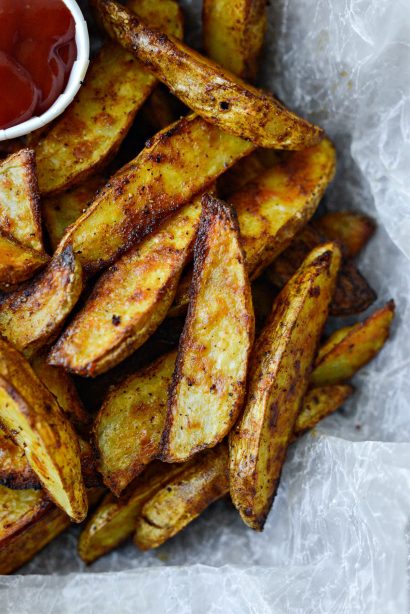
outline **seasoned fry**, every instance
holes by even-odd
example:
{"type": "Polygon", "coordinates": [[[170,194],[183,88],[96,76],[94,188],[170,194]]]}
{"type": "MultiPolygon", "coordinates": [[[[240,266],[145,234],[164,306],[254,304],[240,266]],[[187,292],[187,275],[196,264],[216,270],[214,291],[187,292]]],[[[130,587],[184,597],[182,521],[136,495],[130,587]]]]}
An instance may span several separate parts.
{"type": "Polygon", "coordinates": [[[98,414],[94,424],[94,440],[99,460],[98,467],[105,483],[118,497],[124,489],[144,468],[149,462],[159,454],[161,437],[164,427],[166,414],[168,391],[175,365],[176,352],[171,352],[137,373],[130,376],[124,381],[111,389],[98,414]]]}
{"type": "Polygon", "coordinates": [[[59,245],[58,251],[62,251],[67,245],[72,245],[75,252],[79,257],[87,273],[92,274],[114,261],[131,246],[150,232],[166,217],[191,200],[197,194],[202,191],[237,160],[252,151],[254,147],[251,143],[224,133],[195,115],[180,120],[156,135],[139,155],[116,174],[104,188],[87,210],[69,230],[59,245]]]}
{"type": "Polygon", "coordinates": [[[243,138],[251,140],[254,144],[262,147],[284,149],[301,149],[316,144],[323,137],[323,131],[289,111],[272,96],[247,84],[212,61],[194,51],[176,39],[146,25],[125,8],[112,0],[92,0],[98,15],[109,35],[137,58],[185,104],[207,120],[224,130],[243,138]]]}
{"type": "Polygon", "coordinates": [[[29,356],[53,340],[59,332],[65,320],[76,303],[81,293],[83,285],[81,264],[74,255],[70,246],[58,255],[54,257],[47,269],[43,272],[28,285],[7,295],[0,300],[0,333],[10,341],[20,350],[29,356]]]}
{"type": "MultiPolygon", "coordinates": [[[[335,172],[335,151],[333,145],[327,138],[318,145],[300,152],[293,152],[283,161],[257,175],[253,180],[228,198],[229,202],[234,205],[237,215],[248,272],[252,279],[256,278],[289,244],[293,238],[303,227],[313,214],[335,172]]],[[[189,301],[189,296],[191,281],[190,270],[182,278],[177,290],[174,302],[168,315],[174,317],[183,314],[189,301]]]]}
{"type": "Polygon", "coordinates": [[[327,236],[331,240],[339,241],[343,245],[346,257],[351,258],[356,257],[365,246],[373,235],[376,229],[375,222],[369,217],[361,213],[350,211],[338,211],[334,212],[329,212],[315,222],[315,226],[327,236]]]}
{"type": "Polygon", "coordinates": [[[102,187],[104,183],[103,178],[99,175],[89,178],[77,187],[57,195],[44,199],[42,205],[42,212],[51,247],[54,251],[69,226],[75,222],[84,212],[92,201],[98,189],[102,187]]]}
{"type": "Polygon", "coordinates": [[[330,385],[312,389],[308,391],[304,399],[302,409],[296,420],[293,435],[293,439],[295,439],[313,428],[323,419],[336,411],[354,392],[354,388],[349,385],[346,384],[342,385],[330,385]]]}
{"type": "Polygon", "coordinates": [[[87,504],[84,485],[81,472],[79,444],[73,428],[62,412],[54,397],[41,382],[23,356],[8,343],[0,338],[0,421],[15,443],[24,449],[27,460],[54,502],[76,522],[82,521],[87,513],[87,504]]]}
{"type": "Polygon", "coordinates": [[[230,436],[230,487],[232,499],[246,524],[257,531],[262,529],[276,492],[283,464],[301,404],[309,382],[310,371],[318,341],[328,314],[328,309],[340,263],[340,251],[336,244],[329,243],[314,249],[305,260],[302,266],[284,288],[275,301],[270,318],[256,344],[252,359],[247,403],[243,414],[230,436]]]}
{"type": "Polygon", "coordinates": [[[162,459],[168,462],[180,462],[186,460],[201,449],[215,446],[230,430],[237,418],[245,396],[248,361],[254,338],[254,319],[250,286],[244,263],[244,256],[240,243],[238,225],[230,207],[207,194],[203,196],[201,221],[195,248],[193,283],[190,305],[179,347],[176,365],[170,392],[166,424],[164,429],[162,459]]]}
{"type": "MultiPolygon", "coordinates": [[[[356,314],[368,308],[376,300],[376,294],[358,270],[353,261],[345,260],[342,264],[330,310],[330,314],[336,316],[344,316],[356,314]]],[[[274,285],[280,288],[287,282],[301,264],[311,249],[318,245],[323,244],[327,241],[326,237],[315,229],[314,225],[308,224],[295,238],[290,245],[267,269],[268,277],[274,285]]]]}
{"type": "Polygon", "coordinates": [[[99,506],[89,519],[80,536],[78,544],[78,552],[83,561],[89,564],[118,546],[134,532],[137,518],[145,502],[161,488],[184,470],[186,465],[169,465],[158,462],[154,462],[132,483],[122,497],[117,498],[111,493],[107,494],[99,506]]]}
{"type": "Polygon", "coordinates": [[[26,247],[0,232],[0,290],[6,291],[16,285],[29,279],[38,271],[46,265],[49,260],[47,255],[36,250],[26,247]]]}
{"type": "Polygon", "coordinates": [[[14,491],[0,485],[0,550],[4,547],[8,540],[14,535],[35,521],[54,506],[44,491],[27,490],[19,491],[14,491]]]}
{"type": "Polygon", "coordinates": [[[318,386],[325,384],[335,384],[345,381],[350,378],[362,367],[374,358],[388,339],[391,324],[394,317],[395,306],[394,301],[389,301],[385,306],[376,311],[363,321],[351,326],[340,329],[334,333],[322,347],[318,355],[311,381],[313,385],[318,386]]]}
{"type": "Polygon", "coordinates": [[[39,199],[34,151],[27,149],[22,149],[16,153],[11,155],[0,163],[0,227],[3,232],[24,246],[43,252],[42,234],[39,199]]]}
{"type": "Polygon", "coordinates": [[[266,0],[203,0],[203,24],[204,46],[207,55],[232,73],[245,79],[255,80],[258,68],[258,62],[262,47],[267,26],[266,0]]]}
{"type": "Polygon", "coordinates": [[[178,475],[159,490],[144,504],[140,516],[137,520],[134,542],[142,551],[158,547],[176,534],[197,517],[212,503],[226,494],[229,490],[229,477],[227,448],[225,444],[220,444],[215,448],[202,453],[178,475]]]}
{"type": "Polygon", "coordinates": [[[95,376],[116,365],[144,343],[164,319],[173,300],[181,272],[190,255],[199,223],[201,208],[200,200],[196,200],[169,219],[155,232],[127,253],[103,274],[83,308],[74,319],[52,350],[49,359],[51,364],[59,365],[80,375],[95,376]],[[94,335],[97,328],[98,338],[94,335]]]}
{"type": "MultiPolygon", "coordinates": [[[[78,184],[91,174],[103,166],[113,157],[130,128],[138,110],[154,88],[157,81],[138,61],[120,47],[111,42],[103,46],[96,58],[92,61],[84,84],[75,100],[36,147],[39,184],[42,195],[58,192],[78,184]]],[[[127,5],[150,24],[178,37],[182,37],[182,15],[177,3],[173,0],[133,0],[127,5]]]]}

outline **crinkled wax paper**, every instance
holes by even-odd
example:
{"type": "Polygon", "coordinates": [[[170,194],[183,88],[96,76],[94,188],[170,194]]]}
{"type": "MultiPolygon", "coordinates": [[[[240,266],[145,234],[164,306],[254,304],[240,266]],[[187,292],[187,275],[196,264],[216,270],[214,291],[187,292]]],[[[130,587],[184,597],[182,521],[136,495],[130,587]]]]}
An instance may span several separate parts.
{"type": "MultiPolygon", "coordinates": [[[[378,219],[380,229],[360,260],[360,267],[378,292],[380,305],[392,296],[396,301],[398,315],[392,340],[377,359],[356,377],[358,392],[345,411],[326,420],[314,433],[306,436],[292,447],[285,467],[280,489],[264,533],[256,534],[245,528],[227,501],[220,501],[177,537],[154,553],[139,554],[130,543],[86,570],[75,554],[77,528],[60,537],[17,575],[0,579],[1,612],[83,613],[139,612],[183,614],[187,613],[384,614],[401,614],[408,611],[408,587],[406,572],[409,549],[407,531],[410,515],[410,201],[410,6],[406,0],[271,0],[269,36],[262,81],[292,108],[323,125],[336,144],[339,156],[338,175],[325,200],[328,207],[361,209],[378,219]]],[[[184,2],[190,24],[195,26],[191,44],[199,45],[200,2],[184,2]]]]}

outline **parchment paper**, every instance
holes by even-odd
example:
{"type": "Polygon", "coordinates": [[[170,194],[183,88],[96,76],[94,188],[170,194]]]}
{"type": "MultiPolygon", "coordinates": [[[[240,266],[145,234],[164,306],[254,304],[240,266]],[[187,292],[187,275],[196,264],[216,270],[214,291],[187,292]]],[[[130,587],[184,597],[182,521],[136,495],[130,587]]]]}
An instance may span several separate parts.
{"type": "MultiPolygon", "coordinates": [[[[264,533],[259,535],[245,528],[227,501],[218,502],[186,530],[155,553],[139,554],[130,543],[86,569],[75,554],[76,529],[56,540],[16,576],[0,578],[0,612],[84,613],[141,612],[157,613],[348,614],[402,614],[409,611],[407,569],[409,551],[410,485],[410,23],[409,0],[271,0],[269,33],[262,82],[291,107],[324,127],[337,146],[339,161],[337,177],[325,198],[328,208],[357,208],[378,219],[379,231],[361,258],[360,267],[378,292],[378,305],[394,297],[398,313],[392,339],[377,359],[355,378],[358,391],[344,412],[329,418],[315,431],[294,444],[285,467],[280,489],[264,533]]],[[[199,46],[200,1],[184,2],[189,25],[195,25],[190,43],[199,46]]]]}

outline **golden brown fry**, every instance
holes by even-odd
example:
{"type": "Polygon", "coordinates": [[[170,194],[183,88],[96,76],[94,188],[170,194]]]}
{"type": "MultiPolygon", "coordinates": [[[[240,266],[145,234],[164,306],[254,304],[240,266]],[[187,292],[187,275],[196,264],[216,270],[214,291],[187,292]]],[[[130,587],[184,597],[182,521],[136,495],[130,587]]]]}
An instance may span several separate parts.
{"type": "Polygon", "coordinates": [[[315,222],[315,226],[327,236],[331,240],[339,241],[343,246],[346,257],[351,258],[356,257],[365,246],[373,235],[376,229],[375,223],[373,219],[361,213],[350,211],[337,211],[327,213],[315,222]]]}
{"type": "Polygon", "coordinates": [[[0,290],[8,291],[13,287],[31,278],[37,272],[47,264],[49,257],[45,254],[22,245],[0,231],[0,290]]]}
{"type": "Polygon", "coordinates": [[[89,564],[115,548],[131,535],[135,529],[136,521],[145,502],[162,487],[185,469],[185,465],[169,465],[158,462],[154,462],[132,483],[122,497],[117,498],[111,493],[107,494],[97,509],[89,519],[80,536],[78,544],[78,552],[83,561],[89,564]]]}
{"type": "Polygon", "coordinates": [[[81,472],[79,444],[73,428],[58,405],[54,397],[41,382],[22,355],[4,340],[0,338],[0,421],[15,443],[24,449],[27,460],[54,502],[75,521],[79,522],[83,520],[87,512],[87,504],[84,485],[81,472]]]}
{"type": "Polygon", "coordinates": [[[131,246],[150,232],[166,217],[188,202],[198,193],[202,191],[237,160],[253,150],[254,146],[250,143],[222,132],[198,117],[192,115],[180,120],[156,135],[139,155],[116,174],[104,188],[87,210],[69,230],[60,243],[58,251],[63,250],[67,245],[71,245],[89,274],[94,273],[115,260],[131,246]]]}
{"type": "Polygon", "coordinates": [[[320,421],[336,411],[354,392],[354,388],[349,385],[345,384],[343,385],[327,385],[309,390],[305,396],[302,408],[296,420],[293,435],[293,439],[295,439],[316,426],[320,421]]]}
{"type": "Polygon", "coordinates": [[[10,538],[36,520],[54,506],[44,491],[29,490],[15,491],[9,489],[0,485],[0,551],[10,538]]]}
{"type": "Polygon", "coordinates": [[[164,428],[168,395],[168,391],[175,365],[176,352],[171,352],[135,374],[131,375],[124,381],[111,389],[96,418],[94,425],[94,439],[98,457],[98,468],[102,475],[105,484],[117,495],[142,471],[147,464],[159,454],[161,437],[164,428]]]}
{"type": "Polygon", "coordinates": [[[203,0],[203,24],[204,44],[205,54],[234,74],[245,79],[255,80],[258,69],[258,62],[264,40],[267,25],[266,0],[203,0]]]}
{"type": "Polygon", "coordinates": [[[212,61],[194,51],[176,39],[146,25],[125,8],[112,0],[93,0],[98,16],[111,37],[132,53],[162,82],[189,107],[207,120],[224,130],[243,138],[251,140],[254,144],[262,147],[284,149],[301,149],[315,144],[323,137],[323,131],[289,111],[272,96],[247,84],[212,61]]]}
{"type": "MultiPolygon", "coordinates": [[[[39,183],[42,194],[49,194],[58,192],[78,184],[91,174],[106,164],[115,154],[130,128],[138,110],[151,92],[157,81],[134,57],[112,42],[103,46],[96,58],[92,60],[84,85],[75,100],[36,147],[39,183]]],[[[174,0],[133,0],[128,3],[130,10],[134,10],[150,24],[178,37],[182,36],[182,18],[179,6],[174,0]]]]}
{"type": "Polygon", "coordinates": [[[116,365],[144,343],[164,319],[173,300],[181,272],[190,255],[200,219],[201,205],[198,199],[193,203],[186,206],[173,217],[165,221],[159,229],[127,253],[102,275],[88,300],[51,351],[49,360],[51,364],[60,365],[80,375],[95,376],[116,365]]]}
{"type": "Polygon", "coordinates": [[[84,212],[92,201],[98,189],[102,187],[104,183],[103,178],[98,175],[89,178],[77,187],[57,195],[44,199],[42,205],[42,212],[51,247],[54,251],[69,226],[75,222],[84,212]]]}
{"type": "Polygon", "coordinates": [[[194,269],[191,301],[179,347],[177,360],[170,393],[166,424],[164,429],[162,459],[168,462],[180,462],[186,460],[200,450],[215,446],[229,432],[237,418],[245,396],[248,361],[254,338],[254,319],[250,287],[239,237],[239,229],[231,207],[207,194],[202,199],[202,211],[200,227],[195,247],[194,269]]]}
{"type": "Polygon", "coordinates": [[[340,263],[340,251],[336,244],[329,243],[314,249],[275,300],[270,318],[256,344],[252,359],[247,403],[243,414],[231,434],[230,443],[230,485],[232,499],[246,525],[256,530],[262,530],[278,485],[283,464],[301,404],[309,382],[310,371],[319,338],[328,314],[328,309],[340,263]]]}
{"type": "MultiPolygon", "coordinates": [[[[344,316],[356,314],[368,308],[376,298],[376,294],[358,270],[354,262],[345,259],[342,264],[330,309],[330,314],[336,316],[344,316]]],[[[274,285],[280,288],[287,282],[301,264],[311,249],[326,242],[327,238],[309,223],[294,239],[290,245],[267,269],[268,277],[274,285]]]]}
{"type": "Polygon", "coordinates": [[[22,149],[16,153],[11,155],[0,163],[0,226],[1,230],[22,245],[43,253],[42,233],[39,196],[36,173],[35,155],[33,151],[28,149],[22,149]]]}
{"type": "Polygon", "coordinates": [[[246,184],[266,171],[268,167],[266,167],[261,160],[259,154],[260,150],[257,150],[236,163],[225,173],[218,179],[218,194],[229,201],[229,197],[236,192],[244,188],[246,184]]]}
{"type": "Polygon", "coordinates": [[[372,314],[362,322],[336,331],[321,348],[317,358],[311,381],[313,385],[318,386],[325,384],[335,384],[345,381],[350,378],[362,367],[374,358],[388,339],[391,323],[394,317],[395,306],[393,301],[389,301],[386,305],[372,314]]]}
{"type": "Polygon", "coordinates": [[[70,246],[61,253],[54,257],[47,269],[27,285],[7,295],[0,300],[0,333],[10,341],[21,351],[29,356],[53,340],[59,332],[65,320],[76,303],[81,293],[83,285],[81,264],[74,255],[70,246]]]}
{"type": "Polygon", "coordinates": [[[144,504],[140,516],[137,520],[134,542],[140,549],[145,550],[156,548],[175,535],[205,510],[212,503],[227,493],[229,489],[228,455],[226,446],[223,442],[215,448],[202,453],[178,475],[173,480],[169,481],[144,504]]]}

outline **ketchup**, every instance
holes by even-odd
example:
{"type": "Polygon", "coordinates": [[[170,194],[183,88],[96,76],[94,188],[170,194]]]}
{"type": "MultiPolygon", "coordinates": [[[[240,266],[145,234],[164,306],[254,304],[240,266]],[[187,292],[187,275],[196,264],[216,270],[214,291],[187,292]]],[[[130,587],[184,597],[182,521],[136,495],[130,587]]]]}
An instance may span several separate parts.
{"type": "Polygon", "coordinates": [[[77,52],[75,40],[75,24],[73,16],[62,0],[0,0],[0,129],[8,128],[45,112],[65,89],[77,52]]]}

